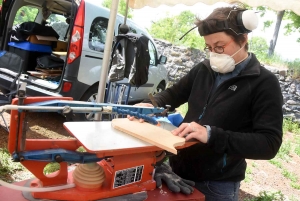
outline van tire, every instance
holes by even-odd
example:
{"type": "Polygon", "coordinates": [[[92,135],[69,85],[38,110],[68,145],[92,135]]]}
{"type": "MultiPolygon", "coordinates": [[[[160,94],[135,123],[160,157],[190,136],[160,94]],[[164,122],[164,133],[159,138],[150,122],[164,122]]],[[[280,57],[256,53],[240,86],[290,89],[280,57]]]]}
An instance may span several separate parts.
{"type": "MultiPolygon", "coordinates": [[[[98,84],[96,84],[88,89],[85,93],[80,100],[81,101],[90,102],[94,102],[95,104],[97,100],[98,88],[98,84]]],[[[76,114],[75,114],[73,119],[76,121],[93,121],[94,119],[94,114],[90,119],[86,118],[88,117],[88,113],[78,113],[76,114]]]]}

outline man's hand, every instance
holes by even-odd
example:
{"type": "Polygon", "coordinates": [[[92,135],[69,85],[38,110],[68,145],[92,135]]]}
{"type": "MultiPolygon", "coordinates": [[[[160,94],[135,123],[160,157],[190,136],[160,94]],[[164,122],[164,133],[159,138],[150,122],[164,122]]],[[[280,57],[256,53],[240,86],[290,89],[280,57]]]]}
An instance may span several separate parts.
{"type": "Polygon", "coordinates": [[[187,141],[194,138],[195,139],[203,143],[207,143],[208,141],[208,136],[207,129],[203,126],[195,122],[190,122],[192,123],[183,123],[177,128],[172,131],[171,130],[172,134],[180,137],[184,137],[186,140],[187,141]]]}
{"type": "Polygon", "coordinates": [[[155,169],[155,172],[154,179],[156,182],[156,186],[159,188],[161,188],[162,184],[162,180],[166,183],[168,187],[172,192],[177,192],[175,193],[181,192],[185,194],[189,194],[193,193],[194,189],[195,188],[191,187],[195,185],[195,182],[188,180],[183,179],[177,175],[172,171],[170,166],[164,163],[163,163],[155,169]]]}

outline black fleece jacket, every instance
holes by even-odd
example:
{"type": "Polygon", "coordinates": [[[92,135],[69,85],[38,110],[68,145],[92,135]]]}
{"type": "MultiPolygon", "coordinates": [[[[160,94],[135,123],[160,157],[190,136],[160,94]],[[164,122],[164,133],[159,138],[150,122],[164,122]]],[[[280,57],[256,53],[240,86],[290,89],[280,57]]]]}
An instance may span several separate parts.
{"type": "Polygon", "coordinates": [[[274,157],[278,151],[282,142],[282,125],[283,119],[282,108],[283,102],[282,95],[279,83],[275,75],[260,65],[254,54],[246,67],[241,71],[239,75],[223,82],[212,95],[211,92],[216,77],[209,64],[209,60],[205,60],[197,65],[184,77],[171,87],[160,93],[154,97],[159,106],[163,107],[168,104],[175,108],[188,101],[188,110],[183,122],[196,122],[202,125],[211,125],[211,136],[207,144],[199,143],[179,151],[178,155],[170,157],[170,163],[174,172],[183,178],[195,181],[211,180],[228,181],[242,181],[245,177],[246,163],[244,158],[253,159],[270,159],[274,157]]]}

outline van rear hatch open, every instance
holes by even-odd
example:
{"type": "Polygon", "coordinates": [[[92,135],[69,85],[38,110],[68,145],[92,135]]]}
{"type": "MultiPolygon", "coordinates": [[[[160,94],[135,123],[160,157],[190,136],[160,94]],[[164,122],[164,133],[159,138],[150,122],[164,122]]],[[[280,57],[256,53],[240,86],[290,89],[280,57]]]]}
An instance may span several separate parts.
{"type": "MultiPolygon", "coordinates": [[[[67,61],[67,54],[69,46],[70,32],[72,29],[73,23],[80,1],[76,0],[62,0],[58,1],[50,0],[46,1],[34,0],[5,0],[3,4],[1,15],[0,24],[1,51],[6,51],[15,53],[23,58],[25,65],[23,72],[19,79],[20,82],[27,82],[27,95],[53,95],[60,96],[58,93],[67,61]]],[[[5,66],[1,66],[0,75],[0,90],[4,91],[7,90],[15,75],[9,69],[5,69],[5,66]]]]}

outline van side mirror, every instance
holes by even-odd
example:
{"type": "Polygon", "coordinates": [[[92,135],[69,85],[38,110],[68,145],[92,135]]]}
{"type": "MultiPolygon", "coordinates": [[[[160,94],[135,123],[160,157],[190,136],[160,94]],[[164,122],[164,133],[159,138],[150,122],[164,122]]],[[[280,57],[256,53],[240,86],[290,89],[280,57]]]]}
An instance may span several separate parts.
{"type": "Polygon", "coordinates": [[[159,63],[162,64],[166,64],[167,60],[167,57],[163,55],[161,55],[159,59],[159,63]]]}

